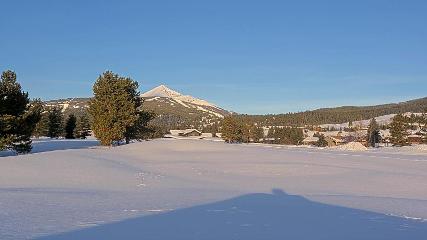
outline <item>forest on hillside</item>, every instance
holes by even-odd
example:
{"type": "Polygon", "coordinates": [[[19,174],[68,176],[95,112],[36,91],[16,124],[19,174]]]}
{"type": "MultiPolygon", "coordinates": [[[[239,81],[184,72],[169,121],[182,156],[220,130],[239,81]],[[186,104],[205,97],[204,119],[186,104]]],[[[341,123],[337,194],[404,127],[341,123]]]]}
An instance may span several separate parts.
{"type": "MultiPolygon", "coordinates": [[[[292,126],[313,125],[341,123],[358,121],[389,114],[395,114],[409,112],[426,112],[427,108],[427,97],[400,103],[395,103],[372,106],[347,106],[331,108],[325,108],[309,111],[293,113],[279,114],[256,115],[238,114],[234,115],[249,123],[255,123],[262,126],[292,126]]],[[[153,101],[151,102],[144,102],[144,108],[155,113],[156,117],[151,123],[165,130],[175,129],[196,128],[202,130],[206,128],[210,128],[209,124],[220,124],[221,119],[217,118],[216,121],[210,121],[205,116],[208,114],[198,111],[191,111],[184,107],[178,105],[172,106],[166,102],[153,101]]],[[[85,104],[86,106],[90,98],[82,99],[75,98],[70,104],[80,107],[69,107],[64,112],[65,117],[71,114],[78,116],[85,115],[86,111],[85,104]]],[[[45,105],[58,106],[58,102],[63,102],[66,100],[55,100],[57,101],[45,102],[45,105]]]]}
{"type": "Polygon", "coordinates": [[[279,114],[259,115],[247,115],[243,114],[238,116],[248,122],[255,123],[264,126],[290,126],[313,125],[341,123],[352,121],[357,121],[389,114],[395,114],[409,112],[416,112],[421,113],[427,111],[427,97],[411,100],[406,102],[369,106],[347,106],[332,108],[325,108],[309,111],[294,113],[279,114]]]}

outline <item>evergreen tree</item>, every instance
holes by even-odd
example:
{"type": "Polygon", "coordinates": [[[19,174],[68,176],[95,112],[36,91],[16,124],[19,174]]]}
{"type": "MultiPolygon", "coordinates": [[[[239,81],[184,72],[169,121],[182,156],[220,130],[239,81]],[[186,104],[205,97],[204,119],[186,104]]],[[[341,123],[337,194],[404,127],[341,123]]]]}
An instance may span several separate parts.
{"type": "Polygon", "coordinates": [[[273,127],[271,127],[268,129],[267,138],[274,138],[275,136],[274,131],[275,133],[275,128],[273,127]]]}
{"type": "Polygon", "coordinates": [[[44,136],[48,136],[48,128],[49,124],[48,113],[46,112],[44,113],[42,113],[40,119],[36,125],[34,130],[33,135],[34,136],[38,138],[44,136]]]}
{"type": "Polygon", "coordinates": [[[298,128],[290,127],[286,127],[284,128],[280,128],[276,129],[275,133],[276,137],[276,143],[280,144],[291,145],[297,145],[301,144],[303,139],[304,139],[302,129],[298,128]]]}
{"type": "Polygon", "coordinates": [[[231,115],[225,117],[222,122],[222,138],[228,143],[238,143],[243,142],[243,135],[242,126],[237,118],[231,115]]]}
{"type": "Polygon", "coordinates": [[[259,127],[255,125],[252,125],[250,129],[250,138],[251,138],[253,142],[257,143],[261,141],[260,140],[264,138],[264,132],[262,127],[259,127]]]}
{"type": "Polygon", "coordinates": [[[73,113],[68,116],[68,119],[66,120],[65,129],[65,138],[68,139],[74,139],[75,137],[75,132],[77,119],[76,118],[73,113]]]}
{"type": "Polygon", "coordinates": [[[48,111],[48,137],[53,138],[57,138],[61,136],[62,136],[64,130],[63,127],[63,116],[61,110],[58,108],[53,108],[48,111]]]}
{"type": "Polygon", "coordinates": [[[391,143],[395,146],[402,146],[409,145],[408,141],[407,140],[407,125],[406,118],[401,114],[397,114],[393,119],[390,125],[391,143]]]}
{"type": "Polygon", "coordinates": [[[90,134],[90,125],[88,117],[85,114],[80,116],[77,122],[74,135],[78,138],[82,139],[86,139],[90,134]]]}
{"type": "Polygon", "coordinates": [[[154,119],[156,115],[152,112],[138,110],[137,115],[138,113],[138,118],[136,122],[126,130],[125,137],[126,143],[130,143],[128,142],[133,139],[138,141],[150,138],[153,134],[155,130],[151,127],[149,126],[149,122],[153,119],[154,119]]]}
{"type": "Polygon", "coordinates": [[[376,144],[380,142],[380,135],[379,126],[376,121],[375,118],[372,118],[369,124],[367,132],[367,139],[369,146],[374,147],[375,147],[378,145],[376,144]]]}
{"type": "Polygon", "coordinates": [[[18,153],[25,153],[30,152],[32,148],[31,144],[32,142],[30,138],[35,127],[40,118],[42,107],[41,102],[37,100],[31,103],[28,97],[28,93],[22,91],[20,84],[16,80],[16,76],[15,72],[9,70],[2,73],[0,84],[0,150],[5,149],[10,149],[15,151],[18,153]]]}
{"type": "Polygon", "coordinates": [[[151,131],[148,135],[148,138],[160,138],[164,137],[164,135],[168,134],[168,130],[165,129],[165,128],[153,125],[152,125],[148,127],[152,130],[151,131]]]}
{"type": "Polygon", "coordinates": [[[328,142],[325,139],[325,137],[322,133],[319,137],[318,141],[315,144],[315,146],[320,147],[324,147],[328,146],[328,142]]]}
{"type": "Polygon", "coordinates": [[[214,123],[211,127],[211,134],[213,138],[218,137],[218,135],[217,137],[218,127],[216,123],[214,123]]]}
{"type": "Polygon", "coordinates": [[[109,71],[107,71],[98,77],[93,87],[94,96],[90,102],[89,112],[93,120],[92,129],[95,135],[100,141],[102,145],[112,145],[121,141],[126,137],[126,141],[129,141],[133,133],[131,133],[133,127],[138,120],[140,116],[137,109],[141,106],[141,101],[139,97],[139,91],[137,93],[138,83],[129,78],[121,77],[109,71]]]}
{"type": "Polygon", "coordinates": [[[251,126],[240,121],[239,120],[239,125],[238,123],[240,137],[243,143],[249,143],[251,140],[251,135],[250,128],[251,126]]]}

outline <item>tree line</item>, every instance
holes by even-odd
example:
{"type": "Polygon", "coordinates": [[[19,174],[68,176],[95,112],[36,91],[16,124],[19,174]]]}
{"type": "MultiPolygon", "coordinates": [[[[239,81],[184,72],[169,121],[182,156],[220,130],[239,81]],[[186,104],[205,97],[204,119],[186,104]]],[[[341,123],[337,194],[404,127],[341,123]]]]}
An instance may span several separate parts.
{"type": "Polygon", "coordinates": [[[274,127],[270,128],[266,137],[264,135],[264,129],[256,124],[247,121],[243,118],[237,116],[231,115],[225,117],[222,122],[221,128],[222,138],[228,143],[245,143],[254,142],[256,143],[267,140],[271,143],[291,145],[297,145],[302,144],[302,140],[304,139],[303,131],[301,128],[291,127],[274,127]]]}
{"type": "Polygon", "coordinates": [[[397,114],[393,119],[389,126],[391,136],[390,141],[394,146],[405,146],[410,145],[408,138],[412,130],[417,130],[415,135],[420,137],[423,143],[427,143],[427,114],[424,113],[420,115],[416,115],[412,114],[409,116],[405,116],[402,114],[397,114]]]}
{"type": "Polygon", "coordinates": [[[333,108],[326,108],[309,111],[293,113],[279,114],[255,115],[240,115],[239,117],[244,119],[249,122],[264,126],[293,126],[316,125],[324,124],[328,123],[332,124],[357,121],[365,119],[371,119],[375,117],[390,114],[402,114],[406,112],[425,112],[427,109],[427,97],[400,103],[358,107],[352,106],[348,106],[333,108]]]}
{"type": "MultiPolygon", "coordinates": [[[[294,127],[290,126],[284,127],[270,127],[266,136],[264,136],[263,128],[245,118],[235,115],[231,115],[224,118],[221,125],[220,130],[222,133],[222,138],[228,143],[268,142],[273,144],[294,145],[301,145],[304,138],[303,129],[300,127],[294,127]]],[[[392,118],[392,122],[385,127],[390,130],[390,137],[389,142],[394,146],[403,146],[410,145],[408,138],[412,130],[416,130],[414,134],[420,136],[423,143],[427,143],[427,113],[419,115],[413,114],[409,116],[398,114],[392,118]]],[[[384,126],[380,126],[377,122],[375,118],[372,118],[367,129],[365,139],[368,146],[373,147],[378,147],[380,142],[384,140],[380,134],[380,130],[384,130],[384,126]]],[[[318,138],[317,142],[313,145],[320,147],[325,147],[329,145],[322,133],[315,133],[314,137],[318,138]]],[[[355,131],[350,128],[347,131],[355,131]]],[[[361,139],[353,139],[356,140],[363,140],[361,139]]]]}
{"type": "Polygon", "coordinates": [[[36,126],[33,132],[33,136],[37,138],[45,136],[45,137],[56,138],[63,137],[67,139],[73,139],[77,138],[84,139],[90,135],[90,123],[87,114],[83,114],[78,117],[73,114],[69,114],[68,116],[64,116],[62,110],[56,107],[51,108],[45,107],[45,111],[41,115],[41,117],[36,126]]]}
{"type": "MultiPolygon", "coordinates": [[[[86,138],[91,131],[100,141],[102,145],[111,146],[123,143],[128,143],[132,140],[139,140],[161,136],[165,135],[169,122],[157,126],[153,124],[155,116],[153,112],[144,110],[143,101],[139,95],[137,82],[128,77],[123,77],[109,71],[104,72],[98,77],[93,86],[93,97],[89,102],[88,113],[77,116],[70,114],[65,116],[59,108],[45,107],[39,99],[30,100],[27,92],[23,91],[19,83],[15,72],[9,70],[2,72],[0,84],[0,150],[9,149],[21,154],[31,151],[31,136],[40,137],[45,136],[53,138],[63,137],[68,138],[86,138]]],[[[214,123],[203,128],[213,133],[222,132],[222,138],[227,142],[259,142],[265,140],[263,126],[267,125],[286,126],[290,127],[271,127],[267,135],[268,140],[273,143],[298,145],[302,143],[303,135],[302,129],[297,127],[306,124],[324,123],[325,121],[336,122],[351,121],[357,118],[361,119],[373,114],[377,116],[395,111],[399,112],[412,110],[419,111],[427,107],[427,98],[424,98],[399,104],[392,104],[369,107],[345,107],[330,109],[323,109],[301,113],[263,116],[235,115],[226,116],[221,123],[214,123]]],[[[426,130],[426,115],[412,115],[408,117],[401,114],[397,114],[390,125],[391,141],[393,145],[399,146],[408,145],[408,131],[418,125],[424,132],[423,141],[427,142],[425,134],[426,130]]],[[[368,128],[367,140],[370,146],[375,146],[379,141],[379,127],[374,118],[368,128]]],[[[319,145],[325,145],[324,139],[319,139],[319,145]]]]}
{"type": "Polygon", "coordinates": [[[39,99],[30,100],[27,92],[23,91],[19,83],[15,72],[8,70],[2,73],[0,84],[0,150],[12,150],[18,153],[29,153],[32,148],[31,136],[40,137],[44,136],[52,138],[64,137],[69,139],[76,138],[86,138],[92,132],[102,145],[111,146],[129,142],[133,140],[141,140],[157,136],[160,131],[149,124],[156,114],[143,110],[143,101],[139,96],[138,83],[130,78],[120,76],[110,71],[106,71],[98,77],[93,87],[94,97],[90,100],[88,113],[77,117],[73,114],[65,116],[59,108],[45,107],[39,99]]]}
{"type": "Polygon", "coordinates": [[[223,119],[221,128],[222,138],[228,143],[240,143],[259,142],[264,137],[262,128],[250,123],[242,121],[243,120],[234,116],[230,115],[231,116],[227,116],[223,119]]]}

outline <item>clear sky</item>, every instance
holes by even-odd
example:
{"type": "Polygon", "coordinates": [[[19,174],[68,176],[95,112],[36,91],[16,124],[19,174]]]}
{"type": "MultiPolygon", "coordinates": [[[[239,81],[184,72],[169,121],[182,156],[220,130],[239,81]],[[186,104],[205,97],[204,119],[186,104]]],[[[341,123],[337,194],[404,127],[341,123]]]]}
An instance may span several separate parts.
{"type": "Polygon", "coordinates": [[[91,96],[93,83],[99,74],[106,70],[110,70],[138,81],[142,92],[162,83],[178,91],[205,99],[227,109],[243,113],[278,113],[344,105],[365,105],[400,101],[427,96],[427,0],[365,0],[307,1],[229,0],[191,1],[179,0],[127,1],[3,0],[0,6],[0,70],[12,69],[17,72],[19,80],[30,96],[48,99],[91,96]]]}

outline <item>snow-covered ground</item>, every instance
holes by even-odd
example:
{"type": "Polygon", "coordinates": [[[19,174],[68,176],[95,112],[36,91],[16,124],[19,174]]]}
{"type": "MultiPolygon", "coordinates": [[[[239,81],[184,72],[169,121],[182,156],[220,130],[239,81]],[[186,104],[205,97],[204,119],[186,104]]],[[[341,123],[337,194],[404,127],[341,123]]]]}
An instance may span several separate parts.
{"type": "Polygon", "coordinates": [[[112,148],[99,147],[94,140],[77,140],[35,141],[34,154],[0,157],[0,239],[26,239],[30,238],[53,239],[425,239],[427,235],[427,162],[427,156],[377,150],[353,152],[256,144],[233,144],[204,140],[159,139],[112,148]]]}

